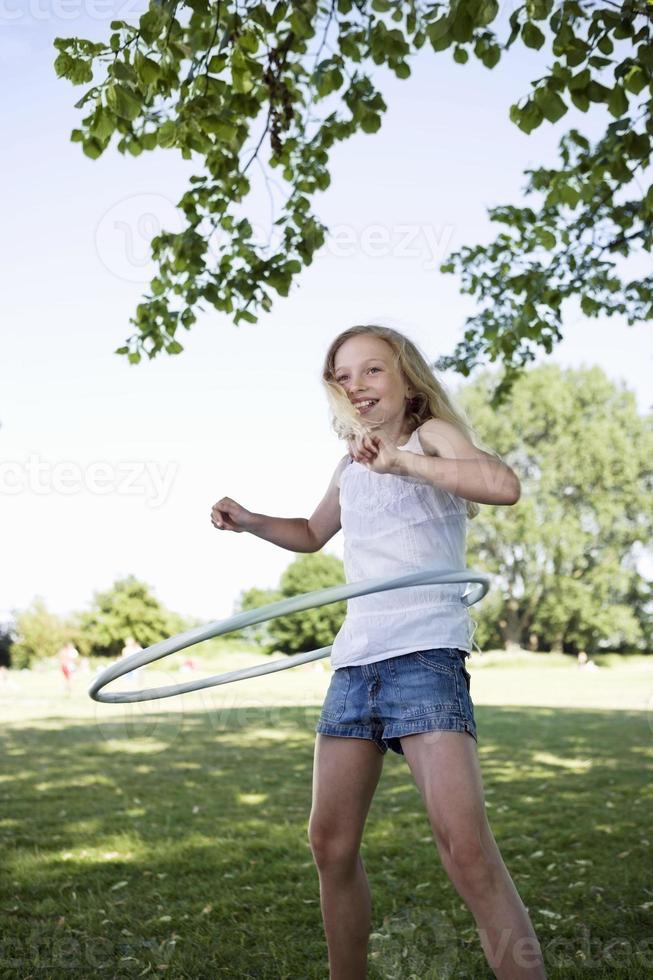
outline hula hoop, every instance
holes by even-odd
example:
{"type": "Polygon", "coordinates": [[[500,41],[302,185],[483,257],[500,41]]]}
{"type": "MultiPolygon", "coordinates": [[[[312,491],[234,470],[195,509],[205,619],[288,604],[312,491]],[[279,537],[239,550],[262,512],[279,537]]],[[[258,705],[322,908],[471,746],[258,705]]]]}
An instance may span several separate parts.
{"type": "Polygon", "coordinates": [[[105,669],[90,685],[89,694],[92,699],[106,703],[127,703],[165,698],[282,670],[323,658],[330,654],[332,646],[301,653],[265,664],[248,667],[189,682],[137,691],[123,691],[115,693],[100,693],[107,684],[131,671],[202,641],[281,616],[362,595],[414,586],[473,582],[478,586],[460,599],[468,607],[480,600],[489,590],[489,576],[474,570],[448,570],[432,567],[391,579],[371,579],[327,588],[276,602],[189,630],[154,644],[144,650],[131,654],[105,669]]]}

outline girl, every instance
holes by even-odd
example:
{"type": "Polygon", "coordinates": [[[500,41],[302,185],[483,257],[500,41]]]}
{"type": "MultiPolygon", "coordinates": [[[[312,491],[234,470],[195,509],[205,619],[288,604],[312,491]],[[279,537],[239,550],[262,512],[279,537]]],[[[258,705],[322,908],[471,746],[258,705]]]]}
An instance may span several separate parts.
{"type": "MultiPolygon", "coordinates": [[[[367,976],[368,941],[371,925],[371,897],[360,848],[365,822],[388,749],[405,756],[426,808],[440,858],[453,885],[473,914],[487,961],[498,978],[546,978],[540,947],[526,910],[503,861],[486,816],[476,743],[477,733],[465,659],[471,651],[470,616],[461,600],[464,584],[403,588],[348,600],[347,615],[331,649],[332,676],[316,729],[312,807],[307,831],[318,874],[331,980],[360,980],[367,976]]],[[[471,442],[468,424],[413,342],[390,327],[355,326],[336,337],[326,354],[322,375],[336,433],[348,443],[348,453],[339,461],[325,495],[311,518],[275,518],[249,512],[228,497],[213,505],[213,526],[239,532],[246,530],[294,552],[317,552],[342,528],[347,582],[406,573],[441,562],[443,569],[465,568],[465,522],[479,513],[479,504],[512,505],[520,498],[520,483],[512,468],[471,442]]]]}

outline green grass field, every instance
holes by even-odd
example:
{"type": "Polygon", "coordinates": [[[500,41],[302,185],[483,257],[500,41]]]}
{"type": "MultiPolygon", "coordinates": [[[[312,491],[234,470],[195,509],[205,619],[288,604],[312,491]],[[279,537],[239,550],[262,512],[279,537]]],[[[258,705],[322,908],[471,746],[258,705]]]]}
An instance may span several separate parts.
{"type": "MultiPolygon", "coordinates": [[[[327,979],[328,971],[317,878],[307,838],[315,724],[330,676],[324,662],[169,700],[117,706],[95,704],[86,693],[90,677],[75,676],[72,695],[63,694],[61,677],[51,665],[11,675],[0,691],[3,726],[0,829],[2,848],[0,978],[112,977],[327,979]]],[[[496,839],[541,940],[550,977],[641,978],[653,975],[653,901],[650,762],[653,755],[653,658],[603,658],[601,669],[587,674],[563,656],[473,654],[470,665],[488,814],[496,839]]],[[[473,919],[443,872],[421,801],[404,759],[389,752],[366,826],[363,853],[374,900],[369,977],[387,980],[489,977],[473,919]]],[[[224,653],[217,641],[202,658],[202,674],[260,661],[254,651],[224,653]]],[[[144,685],[178,682],[180,655],[163,668],[144,671],[144,685]]]]}

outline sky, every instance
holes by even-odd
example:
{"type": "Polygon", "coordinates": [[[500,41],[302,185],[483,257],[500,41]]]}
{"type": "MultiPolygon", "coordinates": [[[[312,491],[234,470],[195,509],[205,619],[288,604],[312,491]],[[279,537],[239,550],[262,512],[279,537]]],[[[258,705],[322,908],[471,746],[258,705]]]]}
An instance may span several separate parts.
{"type": "MultiPolygon", "coordinates": [[[[525,169],[555,162],[558,139],[572,125],[596,139],[607,121],[600,107],[585,115],[571,109],[555,127],[546,123],[528,137],[509,121],[509,108],[543,72],[549,56],[514,45],[492,72],[473,59],[463,67],[425,47],[411,61],[412,77],[401,82],[385,69],[370,66],[388,107],[379,133],[358,135],[331,151],[331,186],[313,199],[313,208],[330,230],[327,242],[290,289],[257,324],[239,324],[209,309],[181,339],[185,352],[132,366],[113,352],[133,333],[129,321],[156,268],[149,258],[149,240],[161,230],[183,227],[175,206],[201,162],[168,150],[123,157],[112,143],[99,160],[91,161],[69,137],[84,113],[73,107],[85,90],[54,75],[54,37],[108,38],[113,18],[134,22],[147,4],[101,0],[15,0],[0,11],[0,69],[4,86],[3,206],[0,395],[0,529],[4,557],[0,569],[0,621],[40,596],[61,616],[89,606],[95,593],[130,573],[145,581],[168,608],[209,621],[230,616],[242,590],[275,587],[294,554],[251,535],[218,531],[210,524],[211,505],[226,495],[253,511],[283,517],[311,517],[346,449],[331,430],[319,372],[333,336],[355,323],[378,322],[405,331],[431,360],[453,350],[475,308],[473,297],[461,295],[459,278],[439,272],[439,264],[462,246],[491,241],[499,229],[487,219],[488,207],[524,203],[525,169]]],[[[635,393],[641,414],[651,410],[651,328],[645,324],[630,327],[620,318],[587,320],[576,304],[567,304],[562,343],[534,361],[572,367],[596,365],[635,393]]],[[[268,236],[271,202],[261,179],[246,210],[262,241],[268,236]]],[[[495,28],[505,39],[512,6],[505,4],[495,28]]],[[[324,551],[342,558],[342,533],[329,542],[324,551]]],[[[650,271],[650,256],[628,265],[634,275],[650,271]]],[[[463,379],[446,371],[439,376],[453,392],[463,379]]]]}

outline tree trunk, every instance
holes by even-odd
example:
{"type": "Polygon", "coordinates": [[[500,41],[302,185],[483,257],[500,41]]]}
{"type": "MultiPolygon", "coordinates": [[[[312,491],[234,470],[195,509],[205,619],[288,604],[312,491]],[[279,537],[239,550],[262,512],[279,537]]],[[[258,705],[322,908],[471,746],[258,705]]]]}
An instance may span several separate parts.
{"type": "Polygon", "coordinates": [[[521,649],[521,622],[518,613],[519,607],[519,603],[516,599],[512,598],[506,602],[506,619],[501,621],[503,628],[504,643],[506,651],[513,651],[521,649]]]}

